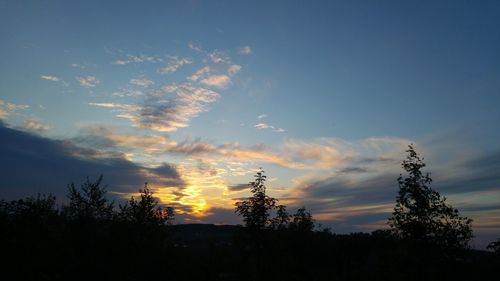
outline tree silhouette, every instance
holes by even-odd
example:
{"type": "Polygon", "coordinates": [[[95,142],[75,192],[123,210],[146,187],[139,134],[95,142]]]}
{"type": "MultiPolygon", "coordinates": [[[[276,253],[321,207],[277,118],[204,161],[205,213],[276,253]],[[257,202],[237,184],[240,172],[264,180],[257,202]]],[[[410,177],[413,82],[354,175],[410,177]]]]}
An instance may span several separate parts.
{"type": "Polygon", "coordinates": [[[271,222],[269,218],[270,214],[270,211],[274,209],[278,200],[267,195],[265,184],[266,177],[262,168],[254,175],[255,181],[249,183],[252,196],[241,201],[235,203],[236,208],[235,212],[240,216],[242,216],[246,226],[252,229],[256,229],[260,230],[265,228],[271,222]]]}
{"type": "Polygon", "coordinates": [[[291,216],[288,213],[285,205],[280,205],[276,206],[276,217],[272,218],[271,221],[270,226],[272,229],[279,230],[284,230],[289,228],[290,220],[291,216]]]}
{"type": "Polygon", "coordinates": [[[38,194],[37,197],[28,197],[24,199],[15,200],[10,202],[6,202],[2,200],[0,203],[2,212],[6,216],[19,220],[29,221],[44,222],[56,218],[59,214],[56,204],[56,197],[51,194],[47,195],[38,194]]]}
{"type": "Polygon", "coordinates": [[[87,177],[86,181],[81,186],[79,191],[72,182],[68,187],[69,191],[68,197],[69,199],[69,205],[63,207],[63,213],[67,218],[75,220],[108,220],[112,218],[114,214],[113,209],[113,202],[110,202],[105,196],[107,192],[106,187],[102,187],[101,184],[103,177],[102,174],[95,182],[91,182],[87,177]]]}
{"type": "Polygon", "coordinates": [[[153,197],[153,192],[148,187],[147,183],[145,183],[144,188],[139,190],[140,194],[140,200],[136,200],[133,196],[123,206],[119,205],[120,211],[119,216],[122,220],[134,223],[150,225],[162,225],[170,223],[174,216],[174,210],[170,207],[163,207],[159,206],[158,200],[153,197]]]}
{"type": "Polygon", "coordinates": [[[305,207],[300,207],[297,211],[293,216],[292,222],[290,224],[290,229],[295,231],[304,232],[308,232],[313,231],[314,227],[314,220],[310,212],[306,211],[305,207]]]}
{"type": "Polygon", "coordinates": [[[408,174],[405,178],[401,174],[398,179],[399,187],[399,192],[397,197],[393,215],[389,220],[391,228],[396,236],[405,239],[428,242],[444,246],[460,248],[468,247],[468,243],[472,237],[471,220],[466,217],[460,216],[459,211],[446,204],[446,198],[440,196],[438,192],[433,190],[430,186],[432,180],[429,173],[424,173],[420,170],[426,166],[423,160],[415,150],[413,145],[409,145],[407,158],[402,163],[402,167],[408,174]]]}

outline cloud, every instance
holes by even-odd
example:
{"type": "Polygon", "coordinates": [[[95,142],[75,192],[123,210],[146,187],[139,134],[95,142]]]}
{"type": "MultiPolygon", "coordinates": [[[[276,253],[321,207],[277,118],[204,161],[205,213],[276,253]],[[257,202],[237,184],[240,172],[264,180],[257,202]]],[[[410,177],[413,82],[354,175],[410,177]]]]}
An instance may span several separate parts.
{"type": "Polygon", "coordinates": [[[242,67],[239,65],[234,64],[229,67],[227,72],[229,76],[232,76],[236,74],[240,71],[242,67]]]}
{"type": "Polygon", "coordinates": [[[100,107],[108,108],[112,108],[129,112],[132,111],[136,111],[140,109],[140,107],[136,105],[130,104],[109,103],[108,103],[87,103],[90,105],[100,107]]]}
{"type": "MultiPolygon", "coordinates": [[[[255,125],[254,126],[256,129],[261,130],[266,129],[270,129],[274,132],[281,133],[286,131],[286,130],[282,128],[278,128],[268,124],[262,122],[255,125]]],[[[261,119],[263,118],[258,118],[261,119]]]]}
{"type": "Polygon", "coordinates": [[[141,90],[129,89],[120,89],[120,90],[113,92],[112,95],[118,97],[136,97],[144,95],[144,94],[141,90]]]}
{"type": "Polygon", "coordinates": [[[73,182],[83,182],[86,177],[94,178],[103,173],[105,182],[109,184],[108,191],[121,193],[136,192],[146,181],[155,186],[182,188],[183,184],[179,174],[174,166],[166,164],[156,168],[143,167],[129,161],[121,154],[104,153],[95,149],[81,148],[66,140],[53,140],[28,133],[0,126],[0,135],[4,144],[0,148],[3,161],[0,162],[0,173],[4,187],[13,186],[17,188],[0,188],[0,197],[6,199],[14,199],[39,193],[52,193],[64,200],[67,190],[67,184],[73,182]]]}
{"type": "Polygon", "coordinates": [[[38,120],[33,118],[31,118],[26,120],[25,120],[22,126],[22,128],[26,129],[30,131],[46,131],[46,130],[50,129],[50,126],[43,124],[38,120]]]}
{"type": "Polygon", "coordinates": [[[239,47],[238,53],[244,55],[249,55],[253,53],[253,52],[250,46],[244,46],[240,48],[239,47]]]}
{"type": "Polygon", "coordinates": [[[41,76],[40,77],[40,78],[45,80],[57,82],[61,81],[61,78],[55,76],[43,75],[41,76]]]}
{"type": "Polygon", "coordinates": [[[260,130],[261,129],[266,129],[273,128],[273,127],[267,124],[263,123],[259,123],[254,126],[254,127],[260,130]]]}
{"type": "Polygon", "coordinates": [[[89,76],[85,77],[75,77],[82,87],[89,88],[93,88],[97,86],[100,82],[101,81],[97,80],[95,76],[89,76]]]}
{"type": "Polygon", "coordinates": [[[72,66],[71,67],[83,69],[85,69],[85,66],[80,64],[74,63],[70,65],[72,66]]]}
{"type": "Polygon", "coordinates": [[[258,115],[257,118],[259,120],[261,120],[266,118],[269,116],[266,114],[260,114],[262,115],[258,115]]]}
{"type": "Polygon", "coordinates": [[[193,74],[191,76],[187,77],[187,79],[194,82],[194,81],[198,81],[201,78],[205,77],[211,72],[211,68],[208,66],[204,66],[204,67],[198,70],[193,74]]]}
{"type": "Polygon", "coordinates": [[[176,97],[174,98],[166,99],[161,96],[150,96],[141,103],[137,104],[94,103],[90,103],[90,105],[112,108],[120,111],[117,117],[129,119],[135,127],[149,129],[162,132],[173,132],[180,128],[187,127],[191,119],[208,110],[210,104],[216,101],[221,96],[216,92],[200,87],[196,87],[189,83],[176,85],[175,89],[176,97]]]}
{"type": "Polygon", "coordinates": [[[182,58],[172,57],[169,63],[158,71],[162,74],[170,74],[175,72],[181,67],[185,65],[191,64],[193,63],[192,59],[188,58],[182,58]]]}
{"type": "Polygon", "coordinates": [[[148,87],[154,84],[154,81],[147,79],[143,78],[141,79],[132,79],[128,82],[131,84],[143,87],[148,87]]]}
{"type": "Polygon", "coordinates": [[[241,191],[249,188],[249,184],[247,183],[243,184],[239,184],[228,186],[228,189],[231,191],[241,191]]]}
{"type": "Polygon", "coordinates": [[[190,44],[189,42],[188,47],[191,49],[197,52],[203,53],[205,51],[199,46],[197,46],[191,43],[190,44]]]}
{"type": "Polygon", "coordinates": [[[20,110],[24,110],[29,108],[29,105],[21,105],[10,103],[0,99],[0,120],[7,118],[9,115],[15,112],[20,110]]]}
{"type": "Polygon", "coordinates": [[[229,57],[223,52],[216,50],[209,54],[209,57],[213,63],[217,64],[222,63],[229,63],[230,61],[229,57]]]}
{"type": "Polygon", "coordinates": [[[163,62],[163,58],[155,56],[137,55],[135,55],[127,54],[125,58],[116,60],[117,61],[112,62],[112,64],[119,65],[126,65],[132,63],[143,63],[147,62],[152,63],[156,63],[163,62]]]}
{"type": "Polygon", "coordinates": [[[224,88],[230,83],[230,78],[226,75],[212,75],[200,81],[200,83],[207,86],[211,86],[223,89],[224,88]]]}

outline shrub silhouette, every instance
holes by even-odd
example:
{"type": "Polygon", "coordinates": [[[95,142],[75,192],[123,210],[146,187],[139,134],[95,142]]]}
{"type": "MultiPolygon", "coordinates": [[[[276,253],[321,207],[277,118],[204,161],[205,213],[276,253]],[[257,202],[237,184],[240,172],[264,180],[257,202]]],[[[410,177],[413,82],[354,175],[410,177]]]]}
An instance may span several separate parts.
{"type": "Polygon", "coordinates": [[[498,238],[497,241],[494,241],[490,243],[487,245],[487,249],[491,250],[498,254],[500,254],[500,238],[498,238]]]}
{"type": "Polygon", "coordinates": [[[153,197],[153,192],[148,187],[147,183],[145,183],[144,188],[139,190],[141,199],[137,200],[132,196],[123,206],[119,206],[120,211],[119,218],[125,221],[139,224],[162,225],[170,223],[174,217],[174,210],[170,207],[163,207],[159,206],[158,200],[153,197]]]}

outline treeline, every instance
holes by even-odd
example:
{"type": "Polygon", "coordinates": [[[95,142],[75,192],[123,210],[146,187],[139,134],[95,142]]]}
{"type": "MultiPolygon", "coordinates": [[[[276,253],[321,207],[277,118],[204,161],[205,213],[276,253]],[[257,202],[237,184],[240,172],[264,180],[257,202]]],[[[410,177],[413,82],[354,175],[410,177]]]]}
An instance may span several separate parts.
{"type": "MultiPolygon", "coordinates": [[[[116,205],[106,197],[106,187],[102,185],[102,176],[95,181],[86,180],[78,189],[74,184],[69,184],[67,204],[58,205],[53,195],[42,195],[8,202],[0,200],[0,246],[2,253],[2,274],[12,280],[277,280],[497,280],[500,256],[490,252],[476,251],[467,248],[472,235],[471,220],[460,215],[458,211],[446,203],[444,198],[430,187],[431,177],[420,170],[426,165],[410,145],[407,158],[401,163],[405,173],[398,180],[400,188],[392,217],[388,221],[390,228],[369,233],[335,234],[329,229],[318,227],[312,215],[303,206],[291,215],[278,199],[267,196],[264,171],[260,170],[249,185],[251,196],[235,203],[235,212],[243,218],[244,226],[173,225],[174,213],[172,208],[160,205],[146,183],[136,197],[131,198],[122,205],[116,205]]],[[[499,241],[490,244],[492,250],[499,251],[499,241]]]]}

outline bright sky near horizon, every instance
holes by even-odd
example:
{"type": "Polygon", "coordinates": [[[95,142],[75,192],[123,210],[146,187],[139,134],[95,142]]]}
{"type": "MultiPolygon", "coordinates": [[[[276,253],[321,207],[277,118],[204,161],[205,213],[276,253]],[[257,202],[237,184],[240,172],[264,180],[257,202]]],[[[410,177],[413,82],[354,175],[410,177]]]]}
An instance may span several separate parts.
{"type": "Polygon", "coordinates": [[[15,198],[41,192],[51,192],[64,197],[66,183],[103,174],[112,194],[127,197],[145,181],[151,182],[162,202],[176,206],[180,222],[239,223],[232,210],[234,199],[249,195],[244,187],[259,166],[266,171],[270,193],[292,208],[305,205],[318,220],[339,232],[369,231],[383,226],[393,207],[397,189],[397,178],[407,145],[413,142],[424,157],[434,180],[433,186],[466,215],[474,219],[474,230],[480,246],[500,235],[500,30],[500,1],[185,1],[0,1],[0,151],[4,156],[1,175],[5,182],[0,188],[1,198],[15,198]]]}

